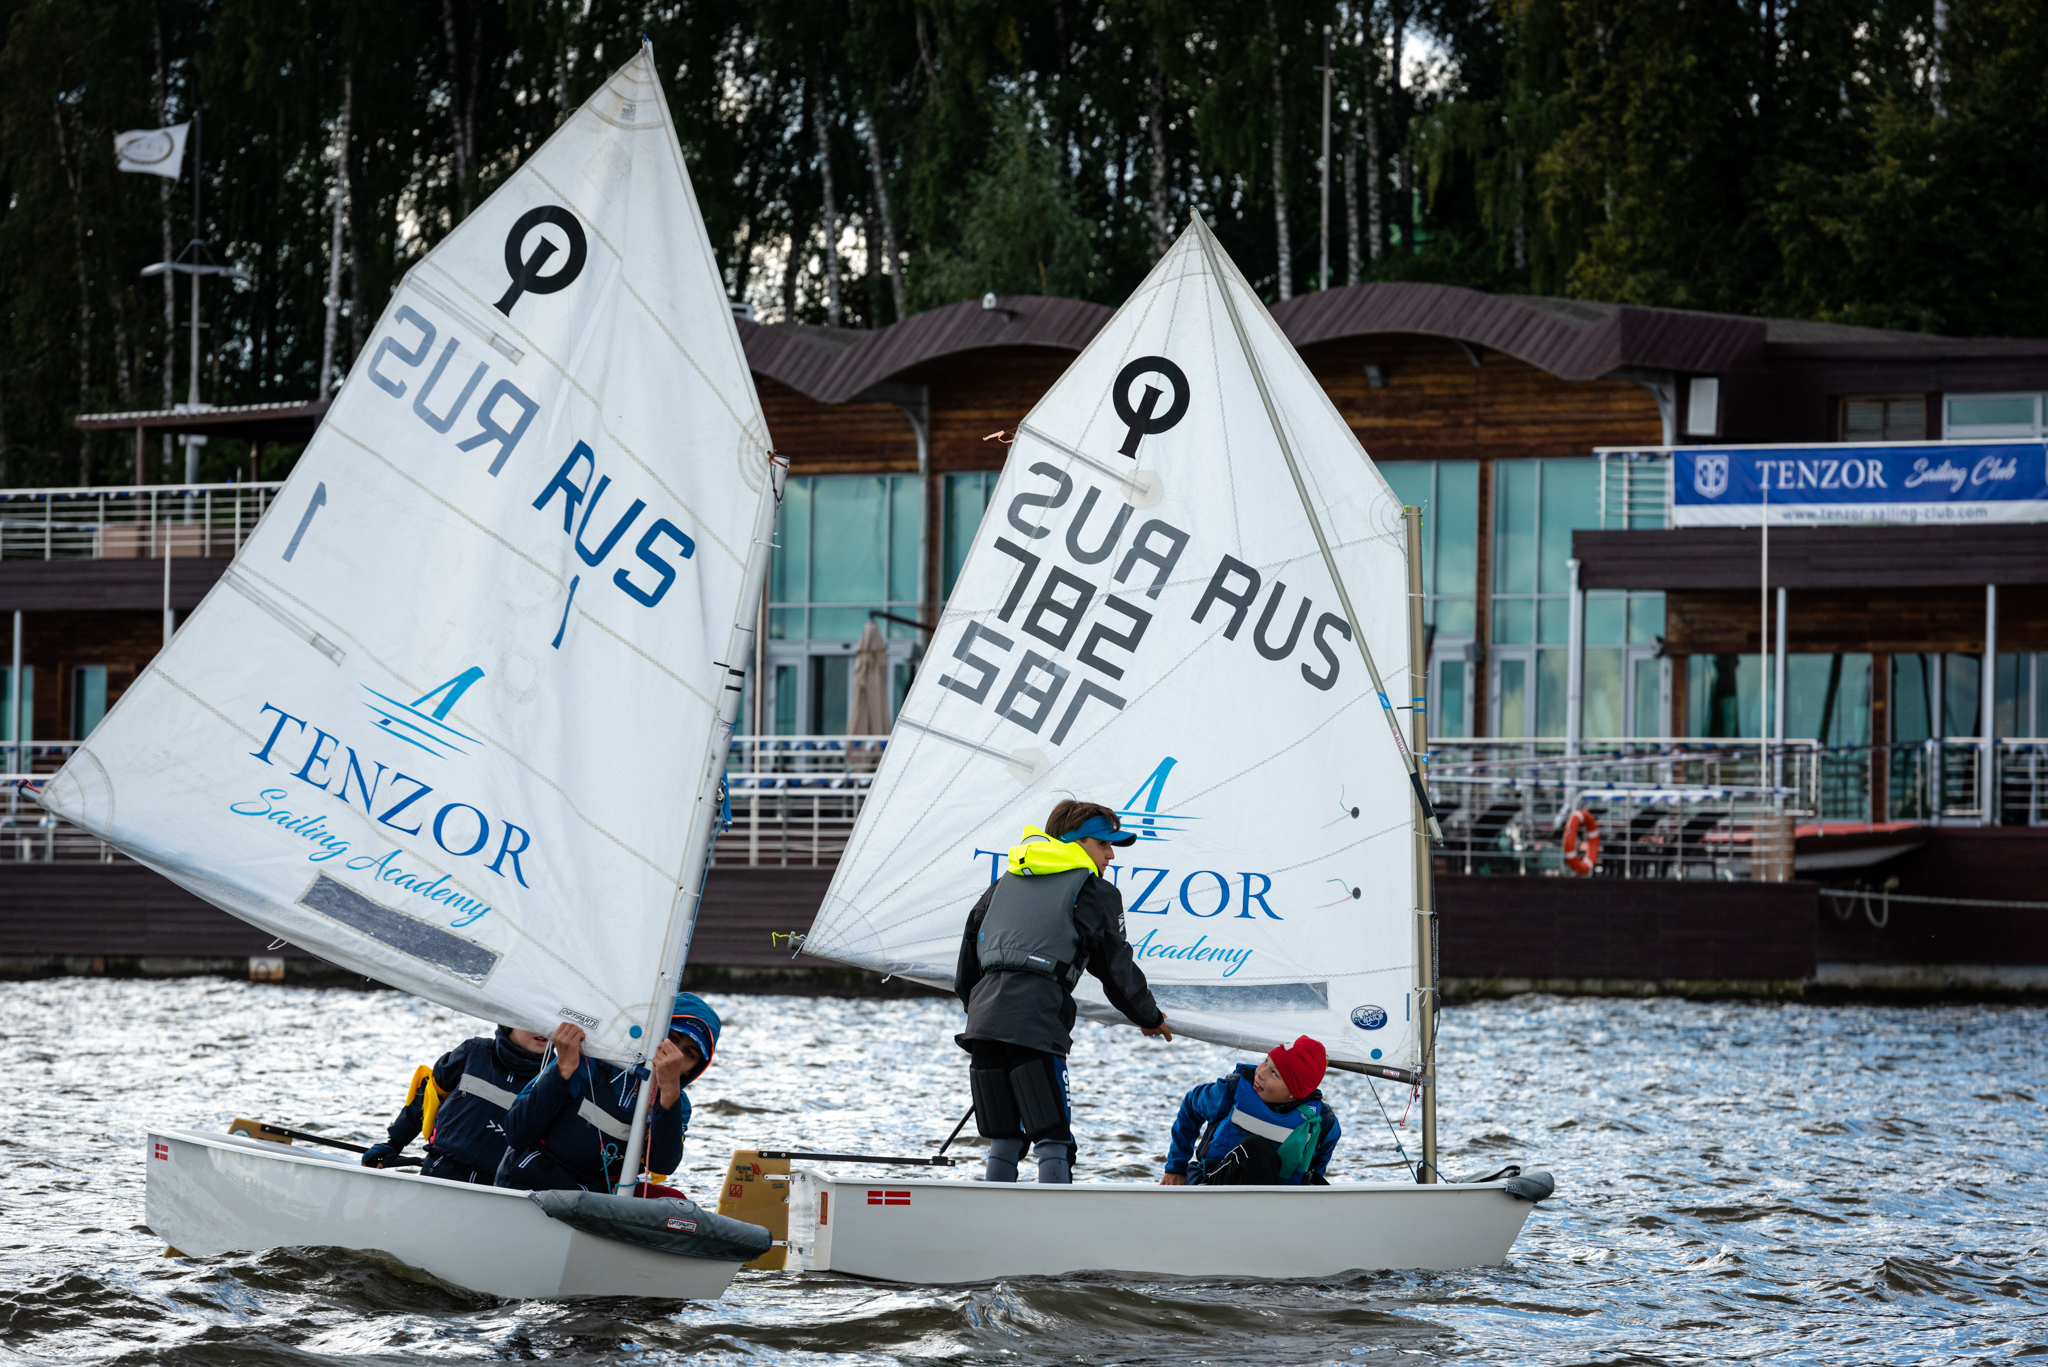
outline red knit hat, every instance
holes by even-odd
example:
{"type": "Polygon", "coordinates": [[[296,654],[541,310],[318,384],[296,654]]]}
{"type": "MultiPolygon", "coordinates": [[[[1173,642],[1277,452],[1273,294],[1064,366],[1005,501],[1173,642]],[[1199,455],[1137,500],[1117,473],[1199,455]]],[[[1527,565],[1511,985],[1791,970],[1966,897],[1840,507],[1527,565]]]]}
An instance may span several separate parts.
{"type": "Polygon", "coordinates": [[[1305,1098],[1318,1087],[1326,1074],[1327,1056],[1324,1046],[1318,1041],[1305,1035],[1300,1037],[1290,1046],[1276,1046],[1268,1055],[1292,1096],[1298,1100],[1305,1098]]]}

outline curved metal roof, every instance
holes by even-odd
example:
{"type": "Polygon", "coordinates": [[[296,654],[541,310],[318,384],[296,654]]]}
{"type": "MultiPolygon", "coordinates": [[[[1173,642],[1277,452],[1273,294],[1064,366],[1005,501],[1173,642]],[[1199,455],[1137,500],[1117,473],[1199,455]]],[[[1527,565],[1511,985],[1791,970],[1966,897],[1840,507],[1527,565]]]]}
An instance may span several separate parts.
{"type": "Polygon", "coordinates": [[[972,350],[1005,347],[1038,347],[1079,352],[1112,316],[1110,308],[1084,301],[1041,296],[1001,296],[990,309],[980,301],[968,301],[922,312],[874,332],[737,322],[750,367],[826,404],[843,403],[926,362],[972,350]]]}
{"type": "MultiPolygon", "coordinates": [[[[1563,379],[1582,382],[1633,370],[1707,374],[1762,369],[1771,356],[1837,354],[1945,357],[2038,355],[2048,343],[2018,339],[1960,339],[1839,324],[1763,318],[1534,296],[1498,295],[1438,284],[1386,282],[1313,291],[1272,307],[1272,316],[1297,348],[1363,335],[1400,334],[1431,336],[1502,352],[1563,379]]],[[[826,404],[844,403],[931,360],[978,349],[1023,346],[1079,352],[1112,316],[1112,309],[1085,301],[1039,296],[1002,296],[993,309],[973,300],[928,311],[875,331],[738,322],[751,368],[826,404]]]]}

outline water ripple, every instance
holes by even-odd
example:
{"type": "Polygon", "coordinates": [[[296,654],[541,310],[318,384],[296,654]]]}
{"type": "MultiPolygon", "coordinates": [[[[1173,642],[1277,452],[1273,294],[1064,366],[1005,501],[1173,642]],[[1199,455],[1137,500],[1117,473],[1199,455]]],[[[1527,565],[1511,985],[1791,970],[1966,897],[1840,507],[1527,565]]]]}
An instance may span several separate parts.
{"type": "MultiPolygon", "coordinates": [[[[497,1302],[374,1257],[295,1249],[203,1262],[170,1258],[141,1223],[145,1123],[216,1129],[245,1114],[365,1140],[378,1136],[414,1067],[478,1027],[469,1019],[398,994],[268,987],[210,980],[151,982],[71,979],[0,986],[0,1045],[12,1061],[19,1110],[0,1143],[0,1362],[310,1364],[547,1359],[555,1362],[1304,1364],[1466,1360],[1575,1364],[1989,1362],[2048,1353],[2048,1260],[2043,1257],[2044,1010],[2032,1007],[1833,1007],[1535,998],[1462,1007],[1445,1016],[1444,1168],[1463,1173],[1522,1159],[1552,1168],[1560,1190],[1532,1216],[1509,1266],[1456,1273],[1382,1273],[1312,1283],[1067,1277],[944,1289],[891,1287],[841,1277],[743,1273],[722,1302],[497,1302]]],[[[687,1187],[712,1197],[731,1146],[913,1152],[934,1147],[967,1104],[955,1009],[945,1002],[720,998],[730,1026],[717,1066],[698,1085],[687,1187]]],[[[1185,1040],[1166,1046],[1084,1023],[1074,1053],[1082,1175],[1133,1177],[1157,1171],[1177,1097],[1239,1056],[1185,1040]]],[[[1348,1128],[1337,1175],[1390,1181],[1401,1173],[1379,1102],[1398,1120],[1406,1095],[1337,1076],[1330,1090],[1348,1128]]]]}

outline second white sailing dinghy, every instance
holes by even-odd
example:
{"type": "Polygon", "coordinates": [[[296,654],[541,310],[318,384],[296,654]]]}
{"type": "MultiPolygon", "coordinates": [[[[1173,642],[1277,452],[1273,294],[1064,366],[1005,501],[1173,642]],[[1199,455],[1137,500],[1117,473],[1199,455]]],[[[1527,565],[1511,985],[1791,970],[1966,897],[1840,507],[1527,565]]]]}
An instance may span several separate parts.
{"type": "MultiPolygon", "coordinates": [[[[1426,829],[1433,826],[1388,686],[1408,685],[1422,635],[1411,610],[1410,517],[1252,290],[1198,219],[1019,427],[1009,459],[804,952],[950,989],[967,910],[1020,832],[1067,795],[1114,805],[1138,840],[1115,863],[1131,946],[1175,1032],[1259,1052],[1307,1033],[1323,1042],[1333,1066],[1425,1087],[1420,1183],[1290,1188],[1190,1188],[1083,1183],[1068,1187],[838,1177],[825,1170],[799,1171],[789,1203],[792,1265],[902,1280],[944,1282],[1089,1270],[1200,1275],[1311,1276],[1374,1268],[1446,1268],[1503,1262],[1547,1177],[1448,1184],[1435,1169],[1431,1052],[1435,1000],[1426,829]]],[[[1091,978],[1075,991],[1085,1015],[1122,1023],[1091,978]]],[[[1353,1142],[1367,1142],[1378,1118],[1351,1112],[1353,1142]]],[[[1159,1099],[1162,1135],[1175,1099],[1159,1099]]]]}
{"type": "MultiPolygon", "coordinates": [[[[565,1019],[587,1031],[586,1053],[622,1065],[642,1065],[663,1036],[693,921],[774,513],[778,468],[649,49],[644,47],[408,274],[278,500],[215,589],[43,793],[43,804],[221,908],[339,964],[482,1019],[546,1033],[565,1019]]],[[[184,1254],[205,1255],[285,1244],[381,1249],[469,1289],[508,1295],[609,1294],[716,1296],[757,1247],[696,1242],[696,1257],[655,1250],[690,1240],[606,1239],[520,1195],[323,1159],[273,1144],[159,1127],[148,1134],[148,1224],[184,1254]]],[[[638,1173],[649,1085],[642,1087],[621,1170],[638,1173]]]]}

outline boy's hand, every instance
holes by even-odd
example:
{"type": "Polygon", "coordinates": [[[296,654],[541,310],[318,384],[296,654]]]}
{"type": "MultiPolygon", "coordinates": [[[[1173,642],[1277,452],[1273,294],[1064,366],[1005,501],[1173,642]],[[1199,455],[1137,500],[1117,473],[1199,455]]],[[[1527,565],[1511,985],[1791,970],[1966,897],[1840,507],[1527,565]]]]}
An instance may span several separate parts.
{"type": "Polygon", "coordinates": [[[1187,1185],[1185,1174],[1169,1172],[1163,1175],[1159,1184],[1165,1186],[1183,1186],[1187,1185]]]}
{"type": "Polygon", "coordinates": [[[557,1026],[550,1039],[557,1053],[557,1066],[561,1076],[565,1081],[572,1078],[581,1061],[581,1045],[586,1036],[583,1029],[571,1023],[563,1022],[557,1026]]]}
{"type": "Polygon", "coordinates": [[[653,1077],[658,1089],[657,1096],[663,1109],[674,1109],[681,1090],[681,1076],[687,1061],[683,1052],[672,1040],[664,1038],[658,1046],[651,1062],[653,1077]]]}
{"type": "Polygon", "coordinates": [[[1161,1038],[1169,1042],[1173,1040],[1173,1035],[1167,1023],[1166,1015],[1162,1011],[1158,1025],[1150,1028],[1141,1028],[1141,1033],[1148,1037],[1161,1038]]]}

